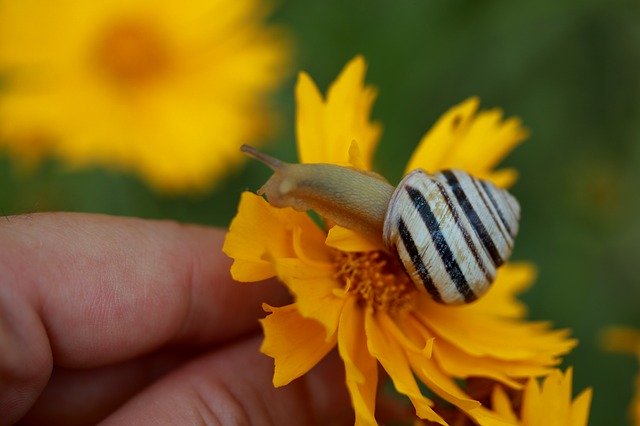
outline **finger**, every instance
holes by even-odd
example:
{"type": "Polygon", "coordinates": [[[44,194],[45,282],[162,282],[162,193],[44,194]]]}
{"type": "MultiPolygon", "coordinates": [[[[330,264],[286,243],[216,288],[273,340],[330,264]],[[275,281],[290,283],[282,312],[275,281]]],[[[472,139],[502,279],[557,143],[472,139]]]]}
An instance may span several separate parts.
{"type": "Polygon", "coordinates": [[[43,387],[50,373],[53,358],[58,366],[88,368],[126,360],[171,343],[221,342],[257,328],[255,318],[261,314],[260,303],[264,301],[282,305],[287,296],[282,288],[274,283],[254,286],[235,284],[229,276],[229,260],[220,252],[224,231],[175,223],[82,214],[39,214],[9,218],[0,222],[0,348],[0,412],[22,413],[43,387]]]}
{"type": "Polygon", "coordinates": [[[43,424],[54,425],[94,424],[108,415],[138,392],[163,375],[192,358],[194,354],[184,351],[167,350],[121,363],[87,370],[77,370],[55,367],[48,383],[34,404],[20,421],[21,425],[39,425],[43,424]]]}
{"type": "Polygon", "coordinates": [[[201,357],[175,371],[146,389],[105,420],[105,424],[241,424],[263,425],[274,424],[346,424],[353,424],[354,419],[344,381],[344,368],[335,351],[305,376],[282,388],[274,388],[272,384],[273,360],[259,353],[258,349],[261,337],[256,336],[219,351],[201,357]]]}
{"type": "MultiPolygon", "coordinates": [[[[19,422],[23,425],[67,425],[96,424],[158,378],[186,362],[195,354],[183,351],[165,351],[123,363],[89,370],[70,370],[62,368],[55,368],[50,381],[29,411],[19,422]]],[[[333,353],[309,373],[307,394],[312,395],[313,406],[317,408],[316,424],[335,424],[336,419],[348,419],[352,416],[350,406],[344,403],[347,399],[343,365],[333,353]],[[327,384],[331,384],[332,388],[327,392],[327,384]]],[[[376,415],[383,424],[392,423],[409,424],[416,418],[411,405],[397,395],[390,395],[381,391],[378,397],[376,407],[376,415]]],[[[380,368],[379,377],[385,377],[385,372],[380,368]]]]}

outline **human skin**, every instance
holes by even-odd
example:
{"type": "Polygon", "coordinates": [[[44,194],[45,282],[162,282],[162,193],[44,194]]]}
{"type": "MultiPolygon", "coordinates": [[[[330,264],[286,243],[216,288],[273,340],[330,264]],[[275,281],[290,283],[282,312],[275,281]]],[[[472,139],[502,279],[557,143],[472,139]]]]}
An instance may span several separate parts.
{"type": "Polygon", "coordinates": [[[224,230],[170,222],[74,213],[46,213],[20,216],[0,217],[0,414],[0,423],[49,424],[123,423],[130,424],[353,424],[353,414],[344,383],[344,367],[335,352],[305,376],[278,390],[272,386],[273,360],[258,351],[262,337],[257,319],[264,316],[261,306],[263,302],[278,306],[291,302],[285,288],[274,281],[258,284],[234,283],[229,274],[230,260],[221,252],[224,230]]]}

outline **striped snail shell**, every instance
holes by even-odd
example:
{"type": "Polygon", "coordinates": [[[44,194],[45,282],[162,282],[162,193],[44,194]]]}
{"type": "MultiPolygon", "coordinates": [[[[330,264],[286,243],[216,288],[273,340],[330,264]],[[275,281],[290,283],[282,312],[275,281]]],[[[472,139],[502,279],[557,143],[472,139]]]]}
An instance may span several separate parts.
{"type": "Polygon", "coordinates": [[[486,292],[495,278],[497,268],[510,256],[518,229],[520,210],[517,200],[505,190],[498,188],[488,181],[478,179],[463,171],[457,170],[445,170],[430,176],[420,168],[411,172],[400,182],[390,201],[384,223],[383,240],[388,247],[395,247],[406,271],[418,287],[426,291],[438,302],[449,304],[470,303],[486,292]]]}
{"type": "Polygon", "coordinates": [[[427,293],[437,302],[452,305],[470,303],[487,292],[496,275],[496,269],[510,257],[518,229],[520,210],[517,200],[505,190],[460,170],[445,170],[432,175],[420,169],[412,170],[395,188],[377,174],[331,164],[290,164],[271,157],[244,144],[240,150],[271,167],[274,173],[258,192],[265,195],[269,203],[276,207],[292,207],[299,211],[312,210],[335,223],[358,232],[373,241],[382,243],[390,250],[396,252],[407,273],[418,289],[427,293]]]}

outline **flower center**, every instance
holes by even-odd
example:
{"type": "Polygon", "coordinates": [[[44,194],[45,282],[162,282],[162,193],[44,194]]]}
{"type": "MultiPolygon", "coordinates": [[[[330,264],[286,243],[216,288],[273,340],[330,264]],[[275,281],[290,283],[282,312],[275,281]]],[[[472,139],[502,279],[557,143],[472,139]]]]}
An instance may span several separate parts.
{"type": "Polygon", "coordinates": [[[348,292],[357,296],[361,302],[378,310],[394,315],[413,306],[414,294],[417,290],[397,259],[389,254],[382,251],[362,252],[345,252],[337,251],[334,260],[336,267],[335,277],[342,282],[348,292]]]}
{"type": "Polygon", "coordinates": [[[169,49],[166,41],[156,26],[146,22],[137,20],[123,20],[113,24],[106,29],[99,39],[94,52],[97,64],[101,71],[117,83],[127,86],[135,86],[152,80],[166,72],[169,67],[169,49]]]}

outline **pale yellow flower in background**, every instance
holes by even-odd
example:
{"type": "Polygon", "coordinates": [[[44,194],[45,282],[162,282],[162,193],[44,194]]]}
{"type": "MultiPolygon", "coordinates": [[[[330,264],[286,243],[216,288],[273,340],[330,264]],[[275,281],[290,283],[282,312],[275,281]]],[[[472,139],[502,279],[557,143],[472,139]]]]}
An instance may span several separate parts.
{"type": "Polygon", "coordinates": [[[209,188],[215,179],[240,160],[239,147],[241,143],[258,143],[266,138],[273,127],[266,96],[281,83],[287,67],[289,52],[288,42],[280,29],[264,24],[270,8],[258,0],[190,0],[181,2],[141,0],[82,1],[78,0],[8,0],[0,2],[0,81],[5,80],[0,92],[0,146],[23,159],[36,160],[50,154],[74,166],[100,164],[137,172],[156,188],[164,191],[201,190],[209,188]]]}
{"type": "MultiPolygon", "coordinates": [[[[275,360],[274,386],[283,386],[306,373],[333,348],[337,348],[346,368],[346,382],[355,412],[356,424],[375,424],[375,404],[378,385],[378,362],[387,371],[397,391],[411,399],[418,417],[443,424],[445,420],[434,411],[434,401],[422,394],[418,381],[481,424],[509,424],[507,420],[492,412],[465,393],[455,380],[473,377],[486,377],[516,389],[524,387],[518,379],[547,374],[576,343],[563,331],[552,331],[546,323],[524,322],[525,308],[515,296],[529,286],[535,275],[534,267],[525,263],[510,263],[501,267],[491,291],[475,303],[455,307],[440,305],[415,288],[394,257],[355,232],[335,226],[328,231],[315,223],[308,215],[289,208],[276,209],[254,193],[244,192],[223,249],[234,261],[231,272],[234,279],[244,282],[258,281],[277,276],[294,295],[295,303],[282,307],[265,306],[268,316],[262,321],[265,337],[261,350],[275,360]]],[[[302,162],[335,163],[370,170],[374,151],[380,134],[380,125],[370,122],[369,115],[376,92],[364,84],[365,61],[358,56],[349,63],[329,89],[325,100],[308,75],[301,73],[296,87],[298,151],[302,162]]],[[[503,185],[514,181],[513,171],[493,171],[495,164],[526,135],[517,119],[503,120],[498,110],[478,112],[478,99],[472,98],[453,108],[440,119],[422,140],[409,164],[410,168],[421,167],[433,172],[445,167],[465,167],[468,171],[503,185]],[[471,154],[478,156],[474,162],[469,160],[471,154]]]]}
{"type": "Polygon", "coordinates": [[[519,416],[514,409],[513,403],[500,385],[495,388],[492,397],[492,406],[494,410],[512,421],[515,425],[526,426],[587,426],[592,395],[592,389],[585,389],[572,401],[572,370],[570,367],[565,374],[558,370],[554,370],[543,380],[542,387],[535,378],[529,379],[521,397],[519,416]]]}
{"type": "MultiPolygon", "coordinates": [[[[612,327],[604,331],[603,338],[603,346],[609,351],[618,353],[635,355],[640,366],[640,330],[633,329],[628,327],[612,327]]],[[[629,414],[633,425],[640,426],[640,370],[635,379],[635,393],[629,409],[629,414]]]]}

